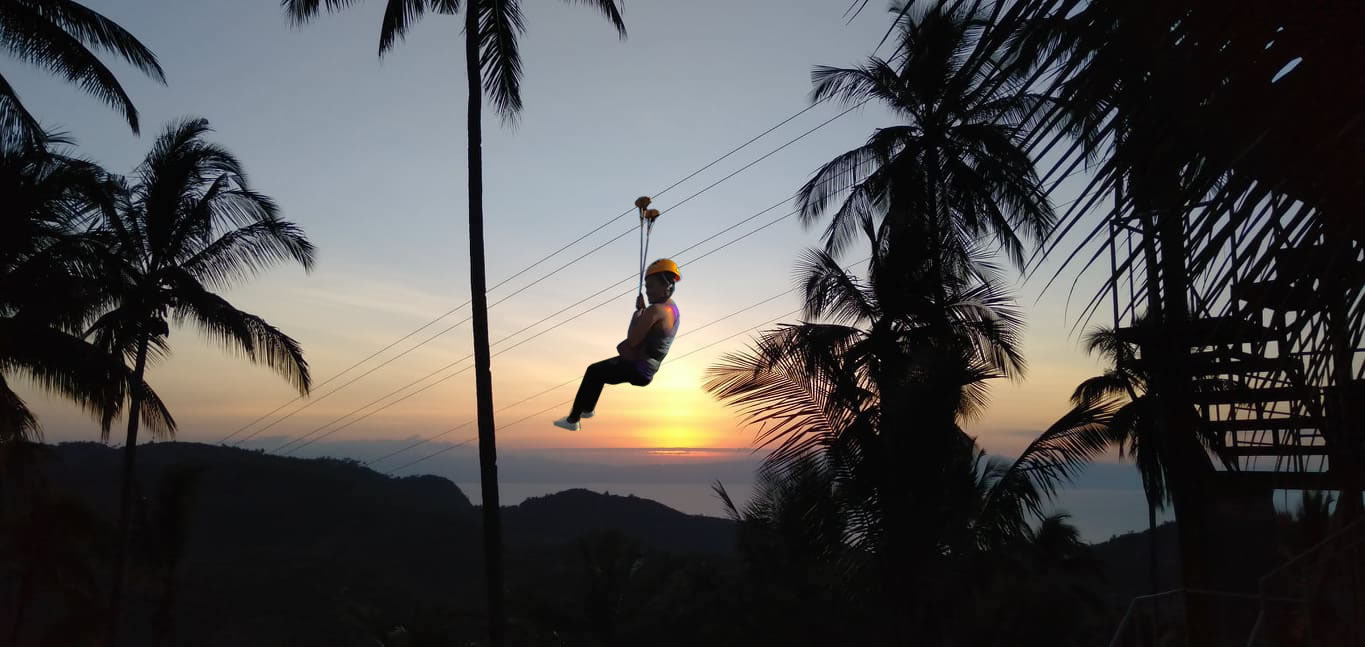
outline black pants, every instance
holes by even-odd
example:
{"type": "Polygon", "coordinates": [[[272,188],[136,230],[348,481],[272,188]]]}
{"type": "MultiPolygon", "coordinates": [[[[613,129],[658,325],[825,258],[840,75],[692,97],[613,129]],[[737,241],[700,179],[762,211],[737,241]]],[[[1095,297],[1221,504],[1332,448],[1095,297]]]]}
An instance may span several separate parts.
{"type": "Polygon", "coordinates": [[[632,362],[618,356],[592,364],[587,368],[568,417],[569,421],[576,422],[584,411],[594,411],[604,385],[609,384],[615,385],[628,382],[636,386],[647,386],[652,379],[641,375],[632,362]]]}

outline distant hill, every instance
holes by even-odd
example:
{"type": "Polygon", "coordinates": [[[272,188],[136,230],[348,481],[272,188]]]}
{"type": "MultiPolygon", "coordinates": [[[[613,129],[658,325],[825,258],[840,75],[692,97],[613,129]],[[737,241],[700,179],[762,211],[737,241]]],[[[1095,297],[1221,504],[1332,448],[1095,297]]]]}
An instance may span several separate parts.
{"type": "MultiPolygon", "coordinates": [[[[1096,557],[1100,560],[1112,604],[1124,605],[1135,596],[1152,593],[1149,560],[1152,533],[1141,531],[1117,536],[1093,546],[1096,557]]],[[[1155,533],[1157,553],[1157,592],[1179,588],[1179,565],[1178,542],[1175,523],[1168,523],[1157,526],[1155,533]]]]}
{"type": "MultiPolygon", "coordinates": [[[[254,451],[192,443],[158,443],[138,447],[138,469],[143,498],[153,499],[158,482],[172,469],[200,471],[190,534],[214,543],[249,544],[256,546],[345,543],[343,537],[368,535],[385,528],[403,532],[386,533],[389,541],[404,543],[403,537],[431,538],[437,527],[472,532],[477,543],[478,509],[454,483],[437,476],[388,477],[350,460],[281,457],[254,451]]],[[[617,530],[653,549],[684,553],[730,553],[734,546],[732,521],[683,513],[651,500],[574,489],[503,507],[504,531],[509,542],[533,545],[568,543],[598,531],[617,530]]],[[[121,469],[121,452],[97,443],[71,443],[58,446],[47,471],[55,487],[84,501],[111,521],[117,508],[117,477],[121,469]]]]}
{"type": "Polygon", "coordinates": [[[518,505],[504,508],[503,518],[508,534],[524,541],[542,543],[566,543],[595,532],[607,530],[619,530],[651,547],[669,552],[722,554],[732,552],[735,546],[735,530],[733,522],[725,519],[696,515],[687,515],[652,500],[635,497],[601,494],[582,489],[574,489],[546,496],[530,498],[518,505]]]}
{"type": "MultiPolygon", "coordinates": [[[[135,543],[146,548],[158,544],[159,487],[166,475],[183,470],[199,472],[184,522],[184,552],[177,579],[180,631],[200,639],[195,645],[348,644],[343,637],[404,623],[420,623],[420,616],[471,615],[482,606],[483,582],[479,510],[450,480],[431,476],[391,478],[348,460],[287,458],[234,448],[179,442],[144,445],[138,448],[138,470],[144,522],[135,543]]],[[[729,520],[688,515],[649,500],[573,490],[504,508],[504,534],[509,587],[533,588],[550,562],[572,565],[578,557],[577,541],[615,530],[650,554],[729,554],[734,546],[734,529],[729,520]]],[[[44,465],[52,492],[86,503],[111,529],[115,519],[121,452],[97,443],[70,443],[54,447],[44,465]]],[[[139,627],[148,632],[160,584],[150,563],[134,586],[141,592],[139,627]]],[[[470,631],[478,636],[482,624],[470,620],[470,631]]]]}

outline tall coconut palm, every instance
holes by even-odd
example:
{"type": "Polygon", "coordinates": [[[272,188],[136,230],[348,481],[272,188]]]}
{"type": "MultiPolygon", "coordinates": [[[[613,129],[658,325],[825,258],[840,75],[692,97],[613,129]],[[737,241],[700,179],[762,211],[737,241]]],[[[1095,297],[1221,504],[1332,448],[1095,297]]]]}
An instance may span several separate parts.
{"type": "MultiPolygon", "coordinates": [[[[204,119],[186,119],[168,125],[137,169],[118,206],[103,223],[112,247],[110,278],[105,285],[113,307],[93,324],[90,331],[97,345],[130,361],[136,379],[141,380],[149,364],[169,354],[170,321],[195,324],[210,339],[256,363],[266,364],[304,395],[309,389],[311,375],[299,344],[258,316],[238,309],[214,291],[236,286],[257,272],[278,262],[294,261],[311,270],[315,251],[298,226],[281,218],[276,203],[249,188],[241,162],[227,150],[204,139],[211,129],[204,119]]],[[[115,644],[132,515],[138,420],[130,417],[125,440],[119,535],[120,546],[114,576],[109,645],[115,644]]],[[[131,395],[134,410],[139,409],[141,393],[131,395]]]]}
{"type": "MultiPolygon", "coordinates": [[[[525,27],[519,0],[465,0],[464,31],[467,91],[468,208],[472,320],[485,553],[491,643],[496,647],[503,644],[501,550],[501,532],[497,482],[495,431],[488,329],[483,233],[482,160],[482,111],[485,91],[504,122],[516,119],[523,106],[520,90],[522,67],[518,39],[525,27]]],[[[378,51],[381,57],[406,36],[409,29],[427,12],[457,16],[461,7],[461,0],[388,0],[381,25],[378,51]]],[[[288,16],[298,25],[309,20],[324,10],[339,11],[355,4],[360,0],[282,0],[288,16]]],[[[617,0],[572,0],[575,4],[584,3],[604,14],[624,40],[627,33],[617,0]]]]}
{"type": "Polygon", "coordinates": [[[1051,230],[1055,215],[1025,144],[1042,97],[1028,93],[1022,68],[991,64],[1000,39],[982,37],[991,24],[987,16],[976,13],[981,3],[938,3],[920,13],[894,5],[901,46],[888,61],[875,57],[855,68],[817,67],[813,73],[812,101],[835,99],[854,106],[872,101],[891,111],[902,123],[876,130],[864,145],[842,154],[820,168],[801,190],[798,197],[802,221],[809,225],[829,214],[824,236],[827,251],[838,254],[867,226],[886,228],[892,240],[915,231],[944,241],[942,263],[964,262],[978,242],[990,237],[1015,264],[1023,265],[1026,238],[1041,240],[1051,230]]]}
{"type": "Polygon", "coordinates": [[[9,384],[18,377],[79,404],[99,421],[104,435],[120,414],[129,390],[141,390],[140,419],[156,433],[173,432],[174,422],[156,395],[119,360],[79,337],[102,302],[95,282],[101,271],[97,254],[101,242],[89,227],[112,208],[116,188],[109,175],[93,163],[69,155],[63,150],[69,141],[45,133],[36,141],[0,141],[0,194],[6,196],[6,215],[0,219],[0,442],[41,439],[41,428],[36,416],[9,384]]]}
{"type": "MultiPolygon", "coordinates": [[[[164,74],[154,54],[132,35],[110,19],[72,0],[0,0],[0,46],[18,61],[41,66],[75,84],[121,113],[135,134],[139,131],[138,113],[131,100],[114,75],[100,60],[92,48],[109,52],[161,83],[165,82],[164,74]]],[[[44,134],[36,119],[22,104],[14,88],[0,74],[0,137],[39,141],[44,134]]]]}

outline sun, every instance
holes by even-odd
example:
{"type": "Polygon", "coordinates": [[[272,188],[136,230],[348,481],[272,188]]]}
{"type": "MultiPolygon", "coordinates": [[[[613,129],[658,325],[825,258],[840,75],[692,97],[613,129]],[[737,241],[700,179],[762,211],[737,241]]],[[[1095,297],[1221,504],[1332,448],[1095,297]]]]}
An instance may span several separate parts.
{"type": "Polygon", "coordinates": [[[665,448],[687,448],[698,447],[702,445],[702,433],[694,427],[682,425],[676,426],[667,426],[651,430],[649,436],[652,446],[665,448]]]}

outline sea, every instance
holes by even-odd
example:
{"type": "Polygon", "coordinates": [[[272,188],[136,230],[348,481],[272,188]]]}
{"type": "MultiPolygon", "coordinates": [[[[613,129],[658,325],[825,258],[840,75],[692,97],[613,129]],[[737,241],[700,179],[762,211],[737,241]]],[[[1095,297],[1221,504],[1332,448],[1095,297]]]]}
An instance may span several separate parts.
{"type": "MultiPolygon", "coordinates": [[[[500,505],[516,505],[528,499],[572,489],[585,489],[594,492],[651,499],[686,514],[727,517],[723,504],[710,485],[705,483],[574,483],[504,482],[499,485],[500,505]]],[[[1148,523],[1146,505],[1141,491],[1134,489],[1089,489],[1073,488],[1061,490],[1053,504],[1054,511],[1069,514],[1068,521],[1076,526],[1085,542],[1099,543],[1118,535],[1145,530],[1148,523]]],[[[742,509],[753,489],[753,483],[725,483],[724,486],[734,502],[742,509]]],[[[478,482],[458,482],[458,487],[476,504],[480,503],[481,491],[478,482]]],[[[1171,516],[1169,510],[1158,515],[1158,523],[1169,520],[1171,516]]]]}

